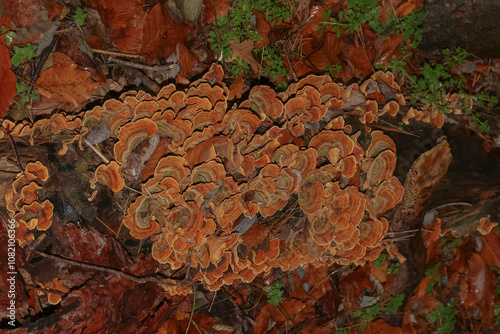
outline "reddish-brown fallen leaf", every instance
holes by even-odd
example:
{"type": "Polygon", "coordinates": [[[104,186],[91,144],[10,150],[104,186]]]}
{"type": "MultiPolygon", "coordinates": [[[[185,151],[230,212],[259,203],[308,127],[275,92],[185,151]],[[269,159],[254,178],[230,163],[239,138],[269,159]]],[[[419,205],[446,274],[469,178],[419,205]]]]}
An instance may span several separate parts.
{"type": "Polygon", "coordinates": [[[125,0],[119,1],[97,0],[86,0],[85,2],[97,9],[102,22],[105,26],[113,29],[111,35],[115,44],[122,52],[135,53],[139,53],[142,42],[142,33],[146,14],[144,7],[147,1],[141,0],[125,0]]]}
{"type": "Polygon", "coordinates": [[[479,309],[481,315],[484,323],[487,324],[493,320],[493,307],[495,295],[494,291],[495,287],[495,279],[491,270],[488,266],[486,266],[478,253],[473,253],[468,262],[468,267],[469,271],[467,276],[468,280],[468,292],[466,300],[464,302],[466,307],[473,307],[479,309]]]}
{"type": "Polygon", "coordinates": [[[3,1],[3,6],[6,14],[10,17],[11,21],[15,24],[17,28],[21,28],[26,26],[31,25],[37,20],[38,13],[40,9],[39,2],[38,0],[17,0],[13,1],[3,1]]]}
{"type": "Polygon", "coordinates": [[[365,334],[378,334],[376,333],[385,334],[399,334],[403,333],[401,328],[391,326],[383,321],[383,320],[380,319],[370,323],[367,328],[362,332],[365,334]]]}
{"type": "MultiPolygon", "coordinates": [[[[16,94],[16,82],[17,80],[15,75],[11,69],[10,54],[9,49],[5,47],[1,47],[0,50],[0,117],[3,118],[13,101],[16,94]]],[[[11,25],[8,16],[4,15],[0,21],[0,26],[5,25],[10,29],[11,25]]],[[[0,39],[0,43],[5,46],[5,38],[3,35],[0,39]]]]}
{"type": "Polygon", "coordinates": [[[260,65],[253,56],[252,52],[254,48],[254,42],[249,39],[242,42],[234,42],[230,44],[232,51],[233,51],[232,56],[228,61],[233,61],[238,57],[244,60],[249,64],[251,69],[256,72],[260,70],[260,65]]]}
{"type": "Polygon", "coordinates": [[[483,241],[483,245],[479,253],[483,259],[485,264],[491,266],[500,267],[500,239],[499,235],[497,231],[493,231],[493,232],[487,235],[481,237],[482,241],[483,241]]]}
{"type": "MultiPolygon", "coordinates": [[[[373,66],[382,64],[388,67],[388,62],[396,51],[397,48],[403,38],[403,34],[394,34],[387,37],[383,42],[378,52],[376,59],[373,64],[373,66]]],[[[380,36],[377,38],[382,39],[380,36]]]]}
{"type": "Polygon", "coordinates": [[[254,330],[254,334],[260,334],[267,333],[269,324],[269,321],[271,316],[274,312],[275,311],[275,307],[270,304],[266,304],[261,310],[255,320],[254,330]]]}
{"type": "Polygon", "coordinates": [[[99,82],[94,81],[90,72],[79,69],[70,57],[64,54],[56,52],[54,59],[54,66],[45,70],[37,81],[37,86],[41,95],[54,99],[58,103],[77,106],[84,102],[91,96],[93,91],[99,84],[99,82]]]}
{"type": "Polygon", "coordinates": [[[370,279],[370,274],[367,268],[362,267],[357,270],[343,277],[339,285],[339,289],[344,297],[344,304],[346,308],[351,311],[356,311],[359,307],[359,297],[365,288],[369,288],[373,286],[373,285],[370,279]]]}
{"type": "MultiPolygon", "coordinates": [[[[167,11],[165,6],[159,1],[152,9],[150,13],[144,18],[144,25],[142,33],[142,40],[141,55],[148,58],[156,58],[167,57],[176,50],[177,43],[183,45],[183,41],[190,29],[187,24],[177,24],[170,16],[167,11]]],[[[192,59],[188,62],[184,61],[187,55],[181,55],[181,66],[183,73],[188,74],[194,66],[195,60],[191,65],[192,59]]]]}
{"type": "Polygon", "coordinates": [[[213,1],[209,0],[203,0],[203,2],[205,10],[203,21],[204,23],[211,24],[213,21],[215,17],[223,16],[227,14],[230,8],[230,1],[226,0],[213,1]]]}
{"type": "Polygon", "coordinates": [[[243,90],[243,74],[240,74],[233,83],[229,89],[229,95],[228,100],[232,100],[241,98],[243,90]]]}
{"type": "MultiPolygon", "coordinates": [[[[281,303],[283,308],[294,322],[295,323],[299,323],[303,321],[309,317],[314,316],[314,308],[308,303],[296,299],[292,299],[281,303]]],[[[274,312],[274,319],[279,322],[286,321],[282,314],[279,312],[274,312]]]]}

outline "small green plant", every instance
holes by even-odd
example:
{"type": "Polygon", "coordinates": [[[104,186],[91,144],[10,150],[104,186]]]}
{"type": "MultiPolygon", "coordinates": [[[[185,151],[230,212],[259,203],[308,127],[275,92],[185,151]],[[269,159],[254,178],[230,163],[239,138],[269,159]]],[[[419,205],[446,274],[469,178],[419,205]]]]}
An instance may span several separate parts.
{"type": "Polygon", "coordinates": [[[434,267],[426,270],[425,273],[426,276],[431,278],[426,289],[426,294],[428,295],[432,295],[433,290],[436,283],[440,280],[439,267],[441,266],[441,262],[438,262],[434,267]]]}
{"type": "MultiPolygon", "coordinates": [[[[410,76],[405,70],[406,62],[402,59],[396,59],[394,58],[389,60],[389,68],[394,72],[409,79],[411,90],[410,102],[415,105],[419,104],[428,106],[431,113],[435,110],[441,113],[447,113],[456,108],[463,110],[465,114],[471,116],[473,124],[479,126],[481,131],[486,132],[490,130],[490,126],[486,120],[481,120],[482,113],[478,112],[473,113],[469,105],[474,100],[480,108],[485,104],[490,108],[498,104],[498,100],[496,96],[491,96],[487,97],[484,91],[477,96],[473,96],[465,91],[465,79],[463,75],[459,75],[453,74],[452,69],[454,69],[466,59],[467,53],[464,49],[457,48],[453,54],[449,49],[443,50],[447,65],[437,64],[433,66],[427,63],[420,69],[423,74],[410,76]],[[463,97],[459,99],[458,105],[451,105],[448,98],[450,92],[456,92],[463,97]]],[[[412,55],[408,54],[405,57],[412,55]]]]}
{"type": "Polygon", "coordinates": [[[14,46],[14,54],[12,58],[11,57],[11,62],[14,66],[18,66],[25,61],[34,58],[36,54],[32,47],[31,43],[27,43],[24,47],[14,46]]]}
{"type": "Polygon", "coordinates": [[[339,74],[341,72],[342,68],[340,64],[339,63],[335,63],[332,65],[331,66],[327,63],[325,63],[325,70],[329,72],[330,76],[335,76],[335,74],[339,74]]]}
{"type": "Polygon", "coordinates": [[[4,35],[6,42],[7,46],[10,46],[12,43],[16,35],[15,31],[10,31],[8,27],[4,25],[3,24],[0,28],[0,35],[4,35]]]}
{"type": "Polygon", "coordinates": [[[413,36],[412,46],[416,47],[420,44],[422,36],[422,31],[419,27],[425,17],[425,12],[418,10],[414,10],[409,14],[398,19],[393,12],[389,12],[387,20],[383,22],[379,20],[381,7],[377,5],[379,0],[347,0],[347,9],[338,13],[338,17],[332,16],[332,10],[324,10],[322,19],[316,30],[320,32],[317,34],[321,37],[325,28],[329,26],[332,32],[336,33],[337,37],[340,37],[342,29],[351,34],[358,32],[363,24],[367,24],[375,31],[385,37],[397,33],[403,33],[403,41],[408,39],[413,36]]]}
{"type": "Polygon", "coordinates": [[[281,302],[284,291],[281,289],[284,287],[284,283],[280,281],[276,281],[270,286],[269,286],[267,290],[268,300],[269,303],[276,307],[281,302]]]}
{"type": "Polygon", "coordinates": [[[374,26],[377,32],[387,36],[391,34],[399,33],[403,33],[403,41],[407,40],[412,37],[413,37],[411,45],[413,48],[418,47],[422,39],[422,29],[418,27],[422,24],[425,17],[425,12],[419,10],[415,10],[407,15],[398,19],[394,12],[388,12],[388,17],[386,22],[374,26]]]}
{"type": "Polygon", "coordinates": [[[384,307],[385,314],[396,314],[398,310],[398,309],[403,303],[404,297],[405,299],[405,293],[401,293],[390,297],[387,303],[384,307]]]}
{"type": "Polygon", "coordinates": [[[246,74],[249,72],[250,68],[249,64],[246,60],[241,58],[238,55],[234,61],[233,59],[231,70],[233,74],[233,75],[238,76],[243,73],[246,74]]]}
{"type": "Polygon", "coordinates": [[[19,101],[20,105],[25,105],[30,99],[34,99],[38,96],[38,92],[36,89],[32,89],[30,93],[30,88],[24,81],[20,81],[16,83],[16,88],[17,94],[21,97],[19,101]]]}
{"type": "Polygon", "coordinates": [[[375,268],[382,267],[386,259],[387,255],[386,253],[380,253],[378,257],[374,261],[374,266],[375,268]]]}
{"type": "Polygon", "coordinates": [[[295,9],[294,5],[296,0],[292,1],[274,0],[256,0],[253,8],[261,12],[265,15],[267,21],[270,22],[271,26],[274,26],[277,21],[286,21],[295,13],[295,9]]]}
{"type": "MultiPolygon", "coordinates": [[[[391,274],[391,273],[395,275],[399,274],[400,267],[400,263],[397,261],[390,261],[386,271],[387,274],[391,274]]],[[[380,267],[382,267],[387,258],[387,254],[385,253],[380,253],[380,254],[377,259],[374,260],[374,266],[375,268],[380,267]]]]}
{"type": "Polygon", "coordinates": [[[391,274],[398,275],[400,271],[400,263],[396,261],[397,262],[391,262],[388,267],[387,270],[387,274],[391,274]]]}
{"type": "Polygon", "coordinates": [[[211,48],[222,57],[225,62],[232,57],[232,50],[229,42],[237,41],[241,41],[249,38],[253,41],[260,41],[262,38],[256,30],[255,25],[255,19],[252,19],[252,12],[255,8],[255,1],[247,0],[237,1],[234,4],[234,8],[229,10],[227,15],[219,16],[214,22],[214,29],[210,31],[207,41],[211,43],[211,48]]]}
{"type": "Polygon", "coordinates": [[[81,7],[77,7],[76,12],[76,14],[72,16],[75,21],[78,25],[83,26],[85,25],[85,20],[87,16],[87,12],[86,14],[81,7]]]}
{"type": "Polygon", "coordinates": [[[356,317],[360,317],[362,322],[361,329],[364,330],[368,324],[372,321],[381,310],[381,306],[379,302],[373,305],[368,307],[367,307],[362,310],[358,310],[352,313],[356,317]]]}
{"type": "Polygon", "coordinates": [[[456,306],[456,302],[455,298],[451,298],[450,302],[448,302],[445,306],[442,302],[438,302],[436,309],[428,314],[429,319],[433,322],[439,322],[438,324],[437,333],[442,334],[455,333],[455,324],[456,306]]]}
{"type": "Polygon", "coordinates": [[[262,55],[263,65],[264,63],[263,70],[263,74],[276,81],[280,75],[284,77],[288,74],[284,65],[283,59],[276,46],[265,46],[260,49],[256,49],[257,53],[262,55]]]}
{"type": "Polygon", "coordinates": [[[447,242],[445,238],[442,238],[440,242],[444,244],[443,248],[443,252],[447,253],[451,251],[454,247],[461,243],[461,241],[462,241],[460,237],[456,237],[458,238],[454,238],[451,242],[447,242]]]}

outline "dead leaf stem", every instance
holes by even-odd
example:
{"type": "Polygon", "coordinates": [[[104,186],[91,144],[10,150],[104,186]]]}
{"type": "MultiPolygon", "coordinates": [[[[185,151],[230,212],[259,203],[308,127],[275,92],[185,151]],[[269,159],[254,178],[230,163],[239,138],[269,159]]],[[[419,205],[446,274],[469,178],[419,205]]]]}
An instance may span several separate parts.
{"type": "Polygon", "coordinates": [[[190,325],[193,320],[192,320],[194,313],[196,300],[197,284],[194,284],[193,294],[193,298],[192,309],[190,315],[190,319],[189,317],[187,328],[186,326],[185,334],[187,334],[189,330],[190,325]]]}
{"type": "Polygon", "coordinates": [[[141,55],[134,54],[130,54],[119,52],[110,51],[104,50],[95,49],[91,49],[92,52],[95,53],[103,54],[113,56],[120,57],[135,58],[139,58],[140,56],[141,55]]]}
{"type": "Polygon", "coordinates": [[[165,71],[169,71],[173,68],[174,64],[162,65],[148,65],[120,59],[113,57],[109,60],[114,63],[130,67],[147,71],[161,72],[165,71]]]}
{"type": "Polygon", "coordinates": [[[163,285],[179,285],[168,281],[171,280],[176,281],[179,283],[187,283],[192,284],[192,282],[187,282],[183,279],[168,277],[170,278],[165,278],[149,276],[136,276],[116,269],[88,263],[78,261],[66,258],[61,256],[43,252],[37,250],[33,252],[45,257],[53,260],[71,265],[80,266],[78,267],[94,270],[108,273],[142,284],[150,282],[163,285]]]}

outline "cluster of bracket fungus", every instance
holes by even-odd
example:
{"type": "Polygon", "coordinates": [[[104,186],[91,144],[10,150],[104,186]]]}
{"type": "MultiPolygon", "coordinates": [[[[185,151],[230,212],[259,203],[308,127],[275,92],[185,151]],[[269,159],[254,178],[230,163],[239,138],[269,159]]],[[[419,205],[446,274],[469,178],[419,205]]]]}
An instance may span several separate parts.
{"type": "Polygon", "coordinates": [[[6,208],[9,213],[10,218],[14,218],[18,225],[16,230],[18,239],[21,245],[28,241],[33,239],[33,235],[26,233],[30,230],[36,229],[41,230],[47,230],[52,224],[53,204],[48,200],[40,201],[38,193],[44,183],[49,177],[47,168],[39,161],[28,163],[24,171],[17,174],[11,188],[5,192],[6,208]]]}
{"type": "MultiPolygon", "coordinates": [[[[379,72],[360,86],[356,84],[346,87],[333,82],[329,76],[309,76],[292,85],[284,92],[278,94],[268,86],[256,86],[250,92],[247,100],[228,108],[229,90],[222,81],[223,74],[220,66],[213,66],[207,74],[184,90],[179,90],[173,85],[166,86],[155,96],[142,92],[130,91],[84,113],[61,120],[56,116],[37,124],[17,128],[18,136],[58,133],[60,124],[77,133],[67,138],[60,153],[65,153],[69,144],[77,142],[91,146],[114,139],[113,156],[103,157],[106,162],[96,168],[91,187],[105,186],[117,193],[127,184],[136,187],[140,181],[140,193],[127,210],[124,222],[133,237],[140,239],[151,237],[153,258],[175,270],[184,266],[198,269],[193,277],[215,290],[236,280],[251,281],[259,274],[269,272],[273,267],[287,270],[310,265],[361,263],[376,258],[382,249],[381,242],[388,228],[388,221],[382,216],[402,199],[403,188],[393,173],[396,161],[395,143],[380,131],[372,131],[369,126],[385,113],[396,115],[403,100],[402,96],[394,93],[396,83],[391,75],[379,72]],[[277,230],[269,224],[279,210],[292,206],[298,201],[297,226],[287,223],[277,230]],[[257,217],[256,222],[243,232],[236,227],[257,217]],[[366,131],[372,132],[364,140],[362,146],[359,136],[366,131]]],[[[172,293],[187,293],[190,287],[166,287],[172,293]]]]}

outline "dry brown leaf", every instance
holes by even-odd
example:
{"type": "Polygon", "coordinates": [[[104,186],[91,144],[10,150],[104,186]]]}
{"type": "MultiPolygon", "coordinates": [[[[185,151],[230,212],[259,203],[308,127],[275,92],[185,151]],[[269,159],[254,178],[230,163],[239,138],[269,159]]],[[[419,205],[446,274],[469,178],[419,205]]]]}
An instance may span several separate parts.
{"type": "Polygon", "coordinates": [[[69,56],[57,52],[54,61],[54,66],[43,71],[36,83],[40,94],[46,97],[54,99],[57,102],[63,104],[69,104],[74,106],[78,106],[87,100],[100,82],[93,81],[91,73],[80,69],[78,67],[69,56]]]}
{"type": "Polygon", "coordinates": [[[233,52],[232,57],[227,61],[233,61],[238,57],[248,62],[252,70],[258,72],[260,69],[260,65],[255,59],[252,54],[252,50],[254,49],[254,42],[249,39],[242,42],[235,42],[231,43],[231,48],[233,52]]]}

